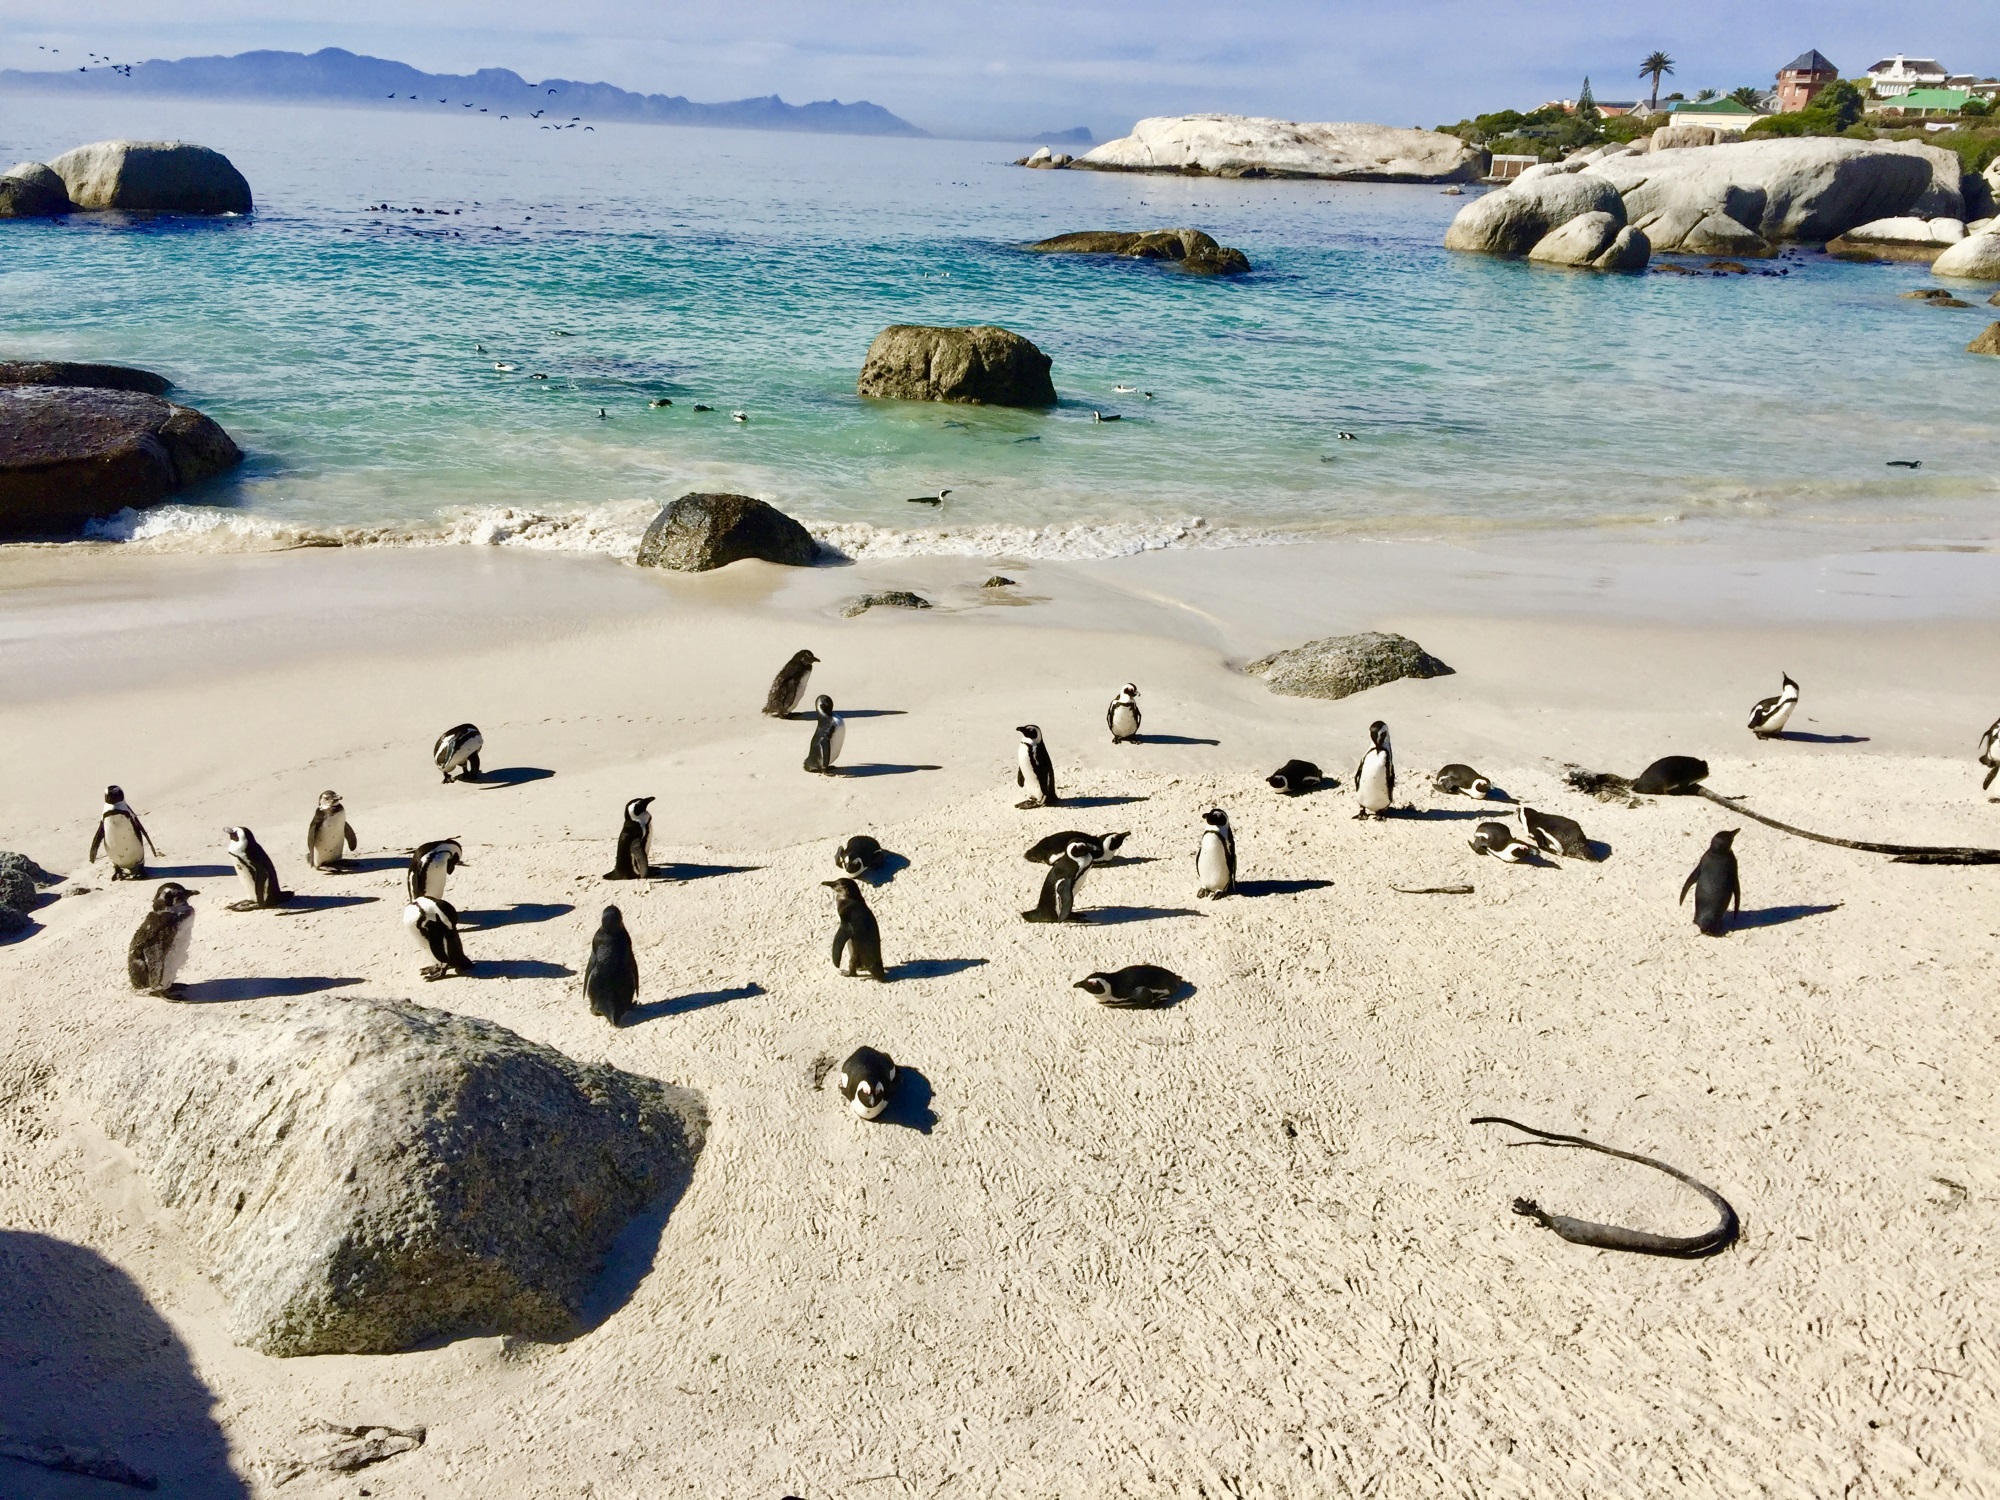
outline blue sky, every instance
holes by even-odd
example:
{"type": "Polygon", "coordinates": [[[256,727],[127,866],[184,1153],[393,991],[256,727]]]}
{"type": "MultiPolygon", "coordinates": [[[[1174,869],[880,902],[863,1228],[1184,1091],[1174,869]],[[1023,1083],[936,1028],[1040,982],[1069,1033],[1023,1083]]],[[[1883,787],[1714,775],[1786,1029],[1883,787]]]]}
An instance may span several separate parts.
{"type": "Polygon", "coordinates": [[[43,66],[38,44],[110,53],[120,61],[273,47],[306,50],[332,44],[445,72],[504,65],[531,77],[562,75],[711,100],[777,92],[791,100],[868,98],[940,133],[1019,132],[1087,124],[1101,136],[1120,133],[1139,115],[1218,109],[1285,117],[1431,125],[1475,112],[1571,94],[1587,72],[1600,99],[1638,96],[1637,60],[1658,46],[1681,63],[1671,89],[1767,84],[1782,62],[1815,45],[1850,73],[1891,52],[1936,56],[1954,71],[2000,73],[2000,0],[1679,0],[1669,5],[1608,4],[1600,0],[1233,0],[1092,0],[975,4],[960,0],[708,0],[174,0],[0,0],[0,66],[43,66]]]}

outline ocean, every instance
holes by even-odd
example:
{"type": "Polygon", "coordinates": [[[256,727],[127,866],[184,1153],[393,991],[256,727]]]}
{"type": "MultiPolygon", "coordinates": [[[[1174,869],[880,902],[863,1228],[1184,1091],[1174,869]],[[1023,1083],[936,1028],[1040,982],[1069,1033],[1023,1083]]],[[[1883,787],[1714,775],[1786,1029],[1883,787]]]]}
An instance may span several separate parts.
{"type": "Polygon", "coordinates": [[[429,103],[355,109],[17,95],[0,100],[0,154],[41,161],[75,144],[119,135],[196,140],[225,152],[251,180],[259,211],[239,220],[0,222],[0,356],[115,360],[162,370],[250,455],[240,475],[182,504],[119,520],[99,534],[161,547],[226,548],[314,541],[480,542],[627,552],[659,506],[687,490],[736,490],[769,498],[848,552],[1077,556],[1307,536],[1453,537],[1491,530],[1652,526],[1664,537],[1760,525],[1855,527],[1947,542],[1990,533],[2000,364],[1963,353],[1992,313],[1934,309],[1897,296],[1929,281],[1922,266],[1856,266],[1806,252],[1777,263],[1785,276],[1587,276],[1447,253],[1439,242],[1461,199],[1432,187],[1162,178],[1015,169],[1006,145],[615,125],[558,129],[429,103]],[[853,383],[873,335],[894,322],[1007,325],[1051,354],[1061,406],[1047,413],[860,400],[853,383]],[[1249,254],[1252,276],[1204,281],[1158,265],[1026,254],[1024,244],[1065,230],[1194,225],[1249,254]],[[906,500],[951,488],[939,511],[906,500]]]}

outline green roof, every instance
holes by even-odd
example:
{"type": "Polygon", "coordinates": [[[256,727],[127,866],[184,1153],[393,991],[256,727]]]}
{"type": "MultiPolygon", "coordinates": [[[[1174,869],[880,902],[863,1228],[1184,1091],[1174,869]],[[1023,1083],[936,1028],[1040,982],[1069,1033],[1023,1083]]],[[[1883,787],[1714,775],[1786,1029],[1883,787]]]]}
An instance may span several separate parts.
{"type": "Polygon", "coordinates": [[[1969,91],[1930,88],[1912,90],[1903,96],[1885,100],[1882,107],[1888,109],[1927,109],[1957,111],[1962,109],[1971,96],[1969,91]]]}
{"type": "Polygon", "coordinates": [[[1726,97],[1699,102],[1683,100],[1675,106],[1675,113],[1741,115],[1755,118],[1762,118],[1759,112],[1726,97]]]}

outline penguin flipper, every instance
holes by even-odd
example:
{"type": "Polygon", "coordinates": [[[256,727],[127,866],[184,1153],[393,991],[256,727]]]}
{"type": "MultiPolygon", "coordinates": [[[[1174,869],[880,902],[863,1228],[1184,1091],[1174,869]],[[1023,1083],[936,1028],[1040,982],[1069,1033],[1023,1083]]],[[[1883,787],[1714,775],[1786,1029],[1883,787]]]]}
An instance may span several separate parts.
{"type": "Polygon", "coordinates": [[[1982,791],[1990,788],[1996,776],[2000,774],[2000,761],[1990,765],[1985,777],[1982,782],[1982,791]]]}
{"type": "MultiPolygon", "coordinates": [[[[102,818],[99,823],[90,845],[87,863],[95,864],[103,848],[105,840],[102,818]]],[[[1986,780],[1990,783],[1992,779],[1991,772],[1986,780]]]]}
{"type": "Polygon", "coordinates": [[[1677,905],[1685,903],[1686,896],[1695,885],[1700,874],[1699,864],[1688,876],[1681,890],[1677,905]]]}
{"type": "Polygon", "coordinates": [[[358,847],[358,841],[355,829],[351,823],[345,824],[345,840],[346,848],[350,851],[355,851],[358,847]]]}
{"type": "Polygon", "coordinates": [[[155,858],[160,858],[161,854],[142,822],[134,815],[132,819],[133,825],[140,838],[151,851],[155,858]]]}

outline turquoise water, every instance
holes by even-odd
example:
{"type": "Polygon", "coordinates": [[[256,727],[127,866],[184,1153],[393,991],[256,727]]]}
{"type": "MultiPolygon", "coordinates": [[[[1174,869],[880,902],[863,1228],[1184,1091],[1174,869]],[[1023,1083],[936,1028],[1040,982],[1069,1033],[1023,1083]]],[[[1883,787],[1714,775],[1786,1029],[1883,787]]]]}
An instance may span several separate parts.
{"type": "Polygon", "coordinates": [[[1462,199],[1415,187],[1188,180],[1019,171],[999,145],[613,126],[546,133],[510,120],[140,100],[101,105],[18,96],[0,101],[0,157],[42,159],[78,142],[120,134],[194,138],[227,152],[253,182],[260,211],[243,221],[0,223],[0,354],[124,360],[166,371],[252,455],[240,478],[140,527],[202,545],[316,533],[495,540],[623,550],[661,502],[694,487],[763,494],[855,550],[1116,551],[1175,540],[1331,531],[1437,535],[1481,527],[1668,520],[1890,522],[1923,534],[1984,532],[1994,495],[2000,364],[1962,352],[1992,313],[1928,309],[1895,296],[1928,280],[1922,269],[1788,260],[1789,277],[1589,277],[1445,253],[1439,239],[1462,199]],[[860,401],[852,384],[872,336],[890,322],[1003,323],[1050,352],[1063,405],[1049,414],[860,401]],[[1254,276],[1212,283],[1153,266],[1025,255],[1020,244],[1064,229],[1194,224],[1250,254],[1254,276]],[[955,492],[942,514],[904,502],[943,486],[955,492]],[[450,213],[373,212],[383,202],[450,213]]]}

